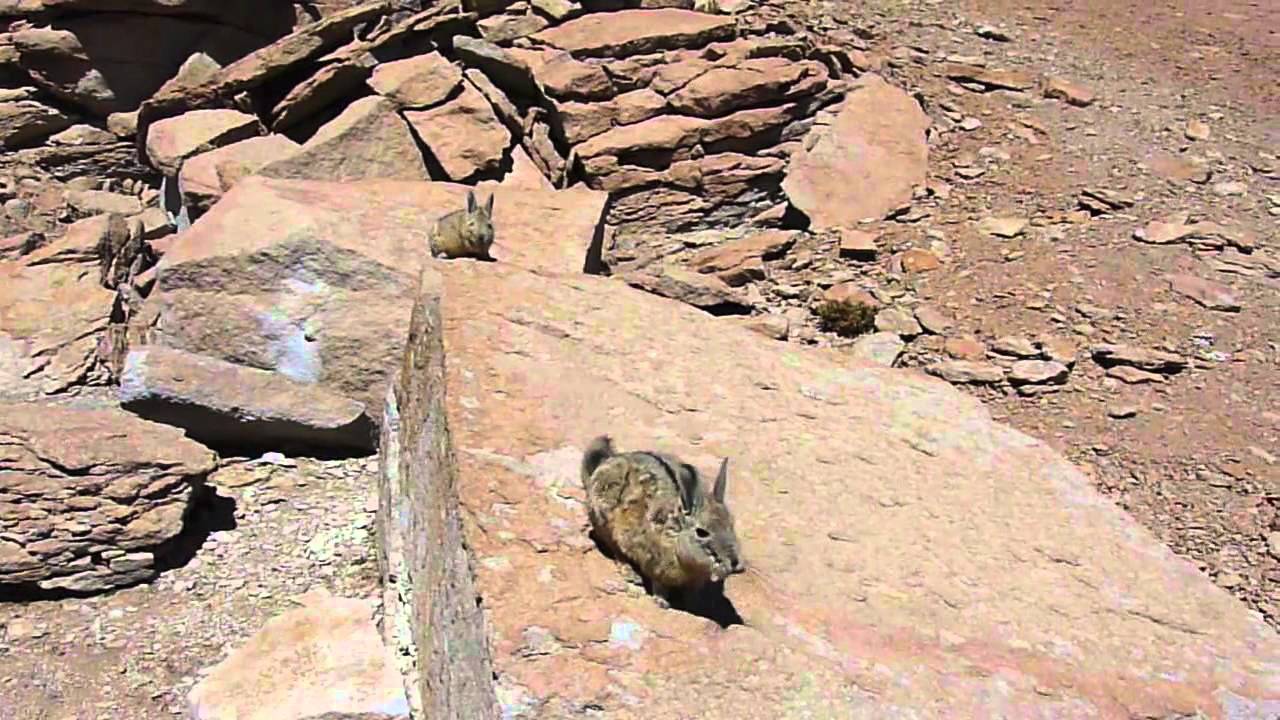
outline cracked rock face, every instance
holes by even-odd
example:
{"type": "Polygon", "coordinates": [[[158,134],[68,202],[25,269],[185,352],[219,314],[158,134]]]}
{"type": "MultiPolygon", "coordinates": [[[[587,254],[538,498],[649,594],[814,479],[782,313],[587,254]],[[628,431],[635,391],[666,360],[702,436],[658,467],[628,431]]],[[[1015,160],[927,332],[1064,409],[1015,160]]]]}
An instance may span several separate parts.
{"type": "Polygon", "coordinates": [[[157,574],[157,554],[182,531],[193,491],[216,466],[215,454],[183,436],[179,429],[148,422],[116,409],[91,409],[29,404],[0,404],[0,585],[35,586],[43,590],[100,591],[149,579],[157,574]]]}

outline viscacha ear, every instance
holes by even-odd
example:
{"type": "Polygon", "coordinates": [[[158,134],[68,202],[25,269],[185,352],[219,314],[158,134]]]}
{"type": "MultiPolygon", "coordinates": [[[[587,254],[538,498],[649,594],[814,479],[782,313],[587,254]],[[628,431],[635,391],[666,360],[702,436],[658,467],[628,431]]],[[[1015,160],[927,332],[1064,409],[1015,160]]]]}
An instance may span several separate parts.
{"type": "Polygon", "coordinates": [[[680,490],[682,506],[686,513],[691,514],[696,511],[700,503],[701,494],[699,490],[699,476],[697,470],[690,465],[682,463],[678,468],[677,481],[680,490]]]}
{"type": "Polygon", "coordinates": [[[724,458],[720,466],[713,489],[713,498],[718,502],[723,504],[725,500],[725,496],[727,481],[727,465],[728,459],[724,458]]]}
{"type": "Polygon", "coordinates": [[[495,196],[494,194],[491,194],[486,203],[486,214],[491,216],[493,208],[495,196]]]}
{"type": "Polygon", "coordinates": [[[468,190],[466,198],[466,210],[468,215],[472,215],[476,213],[477,203],[473,191],[468,190]]]}

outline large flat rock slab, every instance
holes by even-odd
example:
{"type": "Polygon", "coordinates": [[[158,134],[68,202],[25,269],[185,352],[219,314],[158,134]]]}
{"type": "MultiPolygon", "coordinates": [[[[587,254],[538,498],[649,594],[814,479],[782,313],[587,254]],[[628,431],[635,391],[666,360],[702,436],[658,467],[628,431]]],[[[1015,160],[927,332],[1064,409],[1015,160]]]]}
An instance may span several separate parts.
{"type": "MultiPolygon", "coordinates": [[[[427,399],[409,397],[397,418],[402,434],[425,421],[435,435],[396,448],[403,466],[432,461],[431,482],[454,483],[491,647],[497,700],[514,717],[570,717],[591,706],[609,718],[1162,718],[1201,712],[1216,718],[1263,718],[1280,712],[1280,639],[1266,624],[1093,490],[1082,473],[1039,441],[992,421],[981,403],[926,375],[853,363],[834,352],[778,344],[724,319],[630,289],[614,278],[547,278],[506,264],[442,265],[443,300],[438,318],[445,363],[425,359],[430,343],[414,344],[406,369],[431,369],[446,410],[448,430],[427,399]],[[589,540],[577,471],[583,445],[605,431],[624,449],[660,447],[712,472],[721,456],[731,458],[728,500],[751,572],[728,579],[725,593],[744,622],[723,629],[706,618],[660,607],[628,586],[589,540]]],[[[421,602],[440,617],[450,599],[473,608],[463,585],[438,583],[421,602]]]]}
{"type": "Polygon", "coordinates": [[[188,437],[210,446],[260,452],[278,450],[335,455],[370,452],[376,448],[373,424],[361,403],[307,384],[297,382],[275,372],[243,366],[158,345],[131,351],[125,359],[117,396],[123,408],[149,420],[182,428],[188,437]]]}
{"type": "MultiPolygon", "coordinates": [[[[214,207],[177,238],[159,265],[156,287],[143,314],[154,323],[154,343],[258,369],[273,371],[295,382],[318,385],[374,408],[382,407],[386,375],[397,364],[407,328],[418,270],[426,262],[447,263],[429,258],[426,235],[437,216],[463,207],[468,186],[443,183],[380,180],[349,183],[274,179],[252,176],[237,183],[214,207]]],[[[589,250],[600,241],[605,195],[591,190],[541,191],[495,185],[480,189],[482,199],[494,191],[495,259],[553,273],[582,272],[589,250]]]]}

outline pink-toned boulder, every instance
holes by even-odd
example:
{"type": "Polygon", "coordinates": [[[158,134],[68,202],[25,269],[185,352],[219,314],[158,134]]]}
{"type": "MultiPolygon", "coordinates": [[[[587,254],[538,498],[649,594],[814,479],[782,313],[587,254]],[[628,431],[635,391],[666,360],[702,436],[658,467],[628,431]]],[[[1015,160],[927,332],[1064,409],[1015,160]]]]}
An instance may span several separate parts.
{"type": "Polygon", "coordinates": [[[930,121],[915,99],[899,88],[890,85],[877,75],[869,74],[859,79],[830,124],[814,126],[815,137],[806,140],[804,149],[792,155],[783,186],[791,203],[809,217],[814,229],[852,227],[865,218],[879,219],[910,201],[914,188],[925,183],[928,161],[928,149],[925,133],[930,121]]]}
{"type": "Polygon", "coordinates": [[[181,533],[194,490],[216,466],[217,456],[176,429],[144,421],[116,408],[92,408],[27,403],[0,405],[0,543],[0,588],[13,584],[34,585],[42,589],[93,592],[136,583],[154,577],[167,544],[181,533]]]}
{"type": "Polygon", "coordinates": [[[100,216],[72,223],[61,238],[40,245],[17,261],[0,261],[0,399],[21,399],[62,392],[72,387],[103,380],[97,354],[99,337],[111,321],[116,294],[100,285],[101,267],[99,244],[111,232],[125,232],[123,219],[100,216]]]}
{"type": "Polygon", "coordinates": [[[320,720],[409,720],[409,706],[393,654],[383,645],[375,621],[375,603],[365,599],[335,597],[320,588],[295,598],[300,606],[273,617],[261,629],[219,663],[188,693],[192,720],[320,720]]]}
{"type": "Polygon", "coordinates": [[[667,102],[678,113],[707,117],[715,117],[737,109],[756,106],[766,102],[780,102],[814,94],[827,84],[827,70],[822,64],[811,61],[797,62],[781,57],[767,57],[744,60],[732,67],[716,67],[699,74],[670,95],[667,102]]]}
{"type": "Polygon", "coordinates": [[[322,126],[300,149],[283,158],[259,167],[257,173],[272,178],[335,181],[349,181],[367,179],[426,180],[429,176],[426,166],[408,125],[399,115],[395,103],[377,95],[363,98],[352,103],[336,118],[322,126]]]}
{"type": "Polygon", "coordinates": [[[193,110],[180,116],[159,121],[150,127],[146,143],[147,155],[153,165],[167,175],[176,176],[185,160],[191,156],[262,134],[264,130],[256,117],[235,110],[225,109],[193,110]]]}
{"type": "Polygon", "coordinates": [[[1198,304],[1208,309],[1229,312],[1239,312],[1242,306],[1235,293],[1229,286],[1193,275],[1185,274],[1173,274],[1165,277],[1174,292],[1189,298],[1198,304]]]}
{"type": "Polygon", "coordinates": [[[737,29],[733,18],[673,8],[656,9],[631,9],[608,13],[591,13],[539,32],[532,37],[535,42],[570,52],[575,57],[606,57],[615,58],[676,48],[702,46],[712,41],[732,37],[737,29]]]}
{"type": "Polygon", "coordinates": [[[183,198],[184,205],[198,213],[206,210],[242,178],[252,174],[265,165],[290,157],[301,149],[300,145],[283,135],[272,134],[247,139],[224,147],[194,156],[184,163],[179,175],[179,185],[183,198]]]}
{"type": "Polygon", "coordinates": [[[367,83],[374,91],[392,100],[402,107],[413,108],[432,106],[444,101],[462,80],[461,70],[437,52],[429,53],[378,65],[367,83]]]}
{"type": "MultiPolygon", "coordinates": [[[[462,207],[468,186],[431,182],[371,181],[340,183],[280,180],[255,175],[241,180],[212,208],[176,238],[161,260],[155,289],[146,306],[155,314],[154,343],[266,370],[352,398],[370,408],[381,408],[385,378],[402,346],[417,272],[424,262],[439,263],[427,253],[427,231],[438,216],[462,207]]],[[[479,191],[483,199],[493,192],[496,242],[491,252],[499,262],[538,268],[551,273],[582,274],[590,254],[599,252],[605,195],[585,188],[551,191],[501,185],[479,191]]]]}
{"type": "Polygon", "coordinates": [[[602,277],[552,278],[506,263],[432,264],[414,319],[403,374],[387,405],[380,521],[387,567],[411,585],[410,604],[391,598],[387,616],[408,618],[423,682],[414,686],[431,717],[490,717],[527,708],[593,708],[608,718],[1009,718],[1268,717],[1280,708],[1280,639],[1261,617],[1225,592],[1095,489],[1085,474],[1043,443],[994,421],[981,402],[921,373],[855,364],[841,351],[778,343],[734,323],[602,277]],[[662,608],[590,541],[579,472],[584,445],[604,432],[623,450],[670,450],[708,474],[729,457],[727,496],[749,572],[731,577],[694,612],[662,608]]]}
{"type": "Polygon", "coordinates": [[[469,83],[464,83],[462,92],[453,100],[441,106],[421,111],[406,111],[405,116],[417,135],[431,152],[450,180],[461,182],[493,170],[498,166],[511,142],[511,133],[499,119],[485,97],[469,83]]]}

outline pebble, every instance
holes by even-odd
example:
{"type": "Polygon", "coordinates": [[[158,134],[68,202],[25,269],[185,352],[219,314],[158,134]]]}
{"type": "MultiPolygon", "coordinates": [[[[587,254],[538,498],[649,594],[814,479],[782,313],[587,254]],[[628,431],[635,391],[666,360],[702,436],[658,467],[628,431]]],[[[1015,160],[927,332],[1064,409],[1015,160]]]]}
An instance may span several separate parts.
{"type": "Polygon", "coordinates": [[[979,232],[986,235],[1004,238],[1012,238],[1022,235],[1029,223],[1029,219],[1022,217],[988,217],[979,222],[977,228],[979,232]]]}
{"type": "Polygon", "coordinates": [[[1115,405],[1107,408],[1107,416],[1114,419],[1126,419],[1135,417],[1139,411],[1137,407],[1132,405],[1115,405]]]}
{"type": "Polygon", "coordinates": [[[1186,138],[1194,141],[1203,141],[1208,140],[1211,136],[1211,130],[1207,124],[1197,119],[1191,119],[1187,124],[1184,130],[1184,134],[1186,138]]]}

